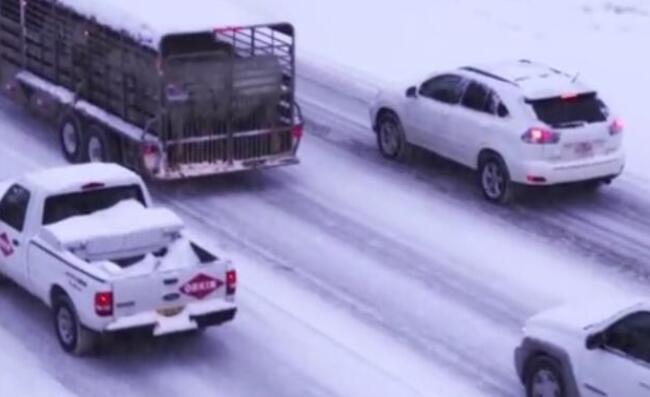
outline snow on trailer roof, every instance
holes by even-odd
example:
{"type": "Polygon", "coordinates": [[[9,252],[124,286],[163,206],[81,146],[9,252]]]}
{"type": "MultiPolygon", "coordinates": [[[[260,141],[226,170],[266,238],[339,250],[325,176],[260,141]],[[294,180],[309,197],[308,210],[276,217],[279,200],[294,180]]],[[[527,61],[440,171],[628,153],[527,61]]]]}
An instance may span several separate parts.
{"type": "Polygon", "coordinates": [[[87,164],[73,165],[41,170],[25,175],[23,179],[25,182],[49,194],[65,193],[79,191],[85,185],[93,183],[99,183],[107,185],[127,185],[140,184],[141,178],[133,172],[125,168],[115,164],[97,163],[89,163],[87,164]]]}
{"type": "Polygon", "coordinates": [[[98,23],[109,26],[128,33],[141,43],[157,48],[162,38],[166,35],[176,33],[187,33],[205,31],[210,31],[214,29],[235,26],[249,26],[270,23],[261,17],[245,10],[226,0],[185,0],[181,1],[167,0],[58,0],[58,2],[88,17],[94,17],[98,23]]]}

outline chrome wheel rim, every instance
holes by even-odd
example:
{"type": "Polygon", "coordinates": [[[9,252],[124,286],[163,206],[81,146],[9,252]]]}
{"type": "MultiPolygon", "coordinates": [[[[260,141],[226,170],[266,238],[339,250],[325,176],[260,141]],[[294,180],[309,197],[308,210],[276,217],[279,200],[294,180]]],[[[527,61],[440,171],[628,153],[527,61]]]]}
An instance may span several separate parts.
{"type": "Polygon", "coordinates": [[[385,153],[392,156],[396,154],[399,149],[400,140],[399,137],[400,132],[397,126],[392,122],[384,122],[381,127],[380,133],[380,137],[383,150],[385,153]]]}
{"type": "Polygon", "coordinates": [[[101,140],[97,137],[93,136],[88,140],[88,158],[90,162],[104,162],[103,153],[103,148],[101,140]]]}
{"type": "Polygon", "coordinates": [[[73,343],[75,335],[74,323],[72,314],[67,308],[63,307],[58,311],[57,316],[57,325],[59,334],[62,340],[66,345],[70,345],[73,343]]]}
{"type": "Polygon", "coordinates": [[[561,388],[558,380],[553,373],[549,370],[544,369],[537,372],[533,378],[532,391],[532,397],[561,397],[561,388]]]}
{"type": "Polygon", "coordinates": [[[505,189],[505,177],[501,168],[496,162],[489,162],[483,167],[482,178],[482,183],[483,189],[490,199],[497,199],[501,197],[505,189]]]}
{"type": "Polygon", "coordinates": [[[74,125],[70,123],[66,123],[63,127],[63,134],[62,132],[64,148],[68,154],[73,154],[77,151],[79,143],[77,137],[77,133],[74,125]]]}

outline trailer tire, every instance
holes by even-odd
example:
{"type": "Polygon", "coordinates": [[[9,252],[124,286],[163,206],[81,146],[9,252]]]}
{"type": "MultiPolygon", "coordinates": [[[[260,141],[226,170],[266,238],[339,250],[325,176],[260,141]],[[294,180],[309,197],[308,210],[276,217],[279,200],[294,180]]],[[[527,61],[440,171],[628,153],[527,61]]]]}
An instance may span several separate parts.
{"type": "Polygon", "coordinates": [[[106,130],[98,125],[95,124],[90,126],[87,130],[84,149],[84,155],[88,162],[99,162],[103,163],[118,162],[118,147],[115,138],[109,135],[106,130]]]}
{"type": "Polygon", "coordinates": [[[74,164],[86,161],[85,154],[86,141],[82,123],[79,117],[72,112],[68,112],[60,118],[58,129],[60,143],[63,154],[67,161],[74,164]]]}
{"type": "Polygon", "coordinates": [[[97,334],[83,326],[80,321],[77,313],[70,299],[67,295],[62,294],[56,297],[53,306],[54,327],[57,338],[64,351],[73,355],[80,356],[87,355],[93,351],[97,343],[97,334]]]}

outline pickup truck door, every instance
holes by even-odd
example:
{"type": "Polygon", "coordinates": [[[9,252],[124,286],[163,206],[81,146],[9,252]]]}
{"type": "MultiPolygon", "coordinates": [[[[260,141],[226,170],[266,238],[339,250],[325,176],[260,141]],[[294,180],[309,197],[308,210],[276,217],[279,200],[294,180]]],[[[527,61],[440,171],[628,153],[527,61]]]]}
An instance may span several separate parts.
{"type": "Polygon", "coordinates": [[[414,136],[413,143],[448,158],[452,158],[449,145],[448,134],[451,127],[450,122],[450,114],[457,110],[466,82],[462,77],[451,74],[437,76],[423,83],[420,88],[418,97],[407,110],[407,119],[414,136]]]}
{"type": "Polygon", "coordinates": [[[620,396],[631,397],[650,397],[650,312],[637,312],[622,319],[609,328],[604,334],[604,347],[588,351],[581,361],[585,366],[584,375],[580,386],[584,397],[620,396]]]}
{"type": "Polygon", "coordinates": [[[0,201],[0,271],[22,286],[26,286],[27,281],[26,272],[26,240],[24,232],[27,226],[26,221],[31,195],[29,191],[16,183],[9,188],[0,201]]]}

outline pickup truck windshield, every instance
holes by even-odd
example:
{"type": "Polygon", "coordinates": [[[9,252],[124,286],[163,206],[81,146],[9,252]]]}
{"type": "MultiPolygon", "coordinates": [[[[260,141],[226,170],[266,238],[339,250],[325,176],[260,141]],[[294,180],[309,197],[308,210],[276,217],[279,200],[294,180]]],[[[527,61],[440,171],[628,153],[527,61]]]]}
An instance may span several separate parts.
{"type": "Polygon", "coordinates": [[[117,204],[121,201],[134,199],[146,206],[140,186],[132,185],[85,191],[53,196],[46,199],[44,208],[43,221],[44,226],[59,222],[68,218],[81,215],[88,215],[98,211],[107,209],[117,204]]]}

